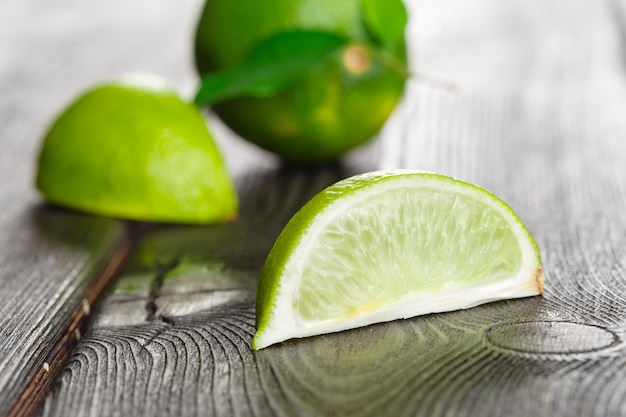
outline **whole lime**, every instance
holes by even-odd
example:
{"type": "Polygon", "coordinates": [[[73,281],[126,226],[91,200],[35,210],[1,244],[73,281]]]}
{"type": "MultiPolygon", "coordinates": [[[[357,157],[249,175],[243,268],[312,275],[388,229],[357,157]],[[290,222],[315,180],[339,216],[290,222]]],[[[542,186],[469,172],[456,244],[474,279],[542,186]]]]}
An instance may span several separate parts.
{"type": "Polygon", "coordinates": [[[137,220],[185,223],[207,223],[221,221],[237,216],[237,199],[233,186],[218,149],[198,108],[183,101],[164,79],[150,75],[140,75],[103,83],[84,93],[64,111],[52,125],[44,139],[39,158],[36,185],[45,198],[52,203],[95,214],[137,220]]]}
{"type": "MultiPolygon", "coordinates": [[[[236,0],[210,0],[206,3],[197,27],[195,46],[196,65],[200,74],[232,68],[241,62],[252,48],[268,37],[279,32],[297,30],[321,30],[349,38],[350,44],[328,64],[312,68],[293,85],[274,97],[243,97],[225,101],[214,106],[215,112],[231,129],[242,137],[292,162],[315,163],[334,159],[371,138],[379,131],[400,98],[405,82],[406,74],[381,61],[370,47],[371,37],[364,25],[360,0],[236,0]]],[[[401,37],[394,45],[386,45],[385,55],[395,61],[406,64],[405,38],[401,37]]]]}

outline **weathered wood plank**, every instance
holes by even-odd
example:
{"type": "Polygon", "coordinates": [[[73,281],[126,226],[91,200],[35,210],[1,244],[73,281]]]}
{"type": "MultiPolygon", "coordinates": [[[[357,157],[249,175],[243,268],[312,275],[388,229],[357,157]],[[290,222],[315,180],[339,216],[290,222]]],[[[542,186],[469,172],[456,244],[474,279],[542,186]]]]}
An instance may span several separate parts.
{"type": "Polygon", "coordinates": [[[83,322],[82,301],[86,296],[85,292],[106,264],[124,235],[124,225],[116,221],[85,216],[41,205],[31,186],[32,162],[41,129],[53,100],[40,97],[36,92],[47,81],[44,72],[35,80],[28,80],[38,59],[30,56],[27,64],[18,60],[20,52],[32,52],[38,47],[25,38],[17,39],[12,29],[26,20],[12,21],[20,9],[4,2],[0,7],[0,149],[0,271],[0,410],[1,416],[18,407],[29,407],[42,398],[64,363],[60,358],[68,355],[75,341],[73,330],[83,322]]]}
{"type": "Polygon", "coordinates": [[[30,207],[22,205],[26,215],[7,219],[12,223],[0,223],[5,234],[0,241],[0,279],[2,283],[0,314],[0,325],[5,336],[0,344],[0,415],[30,415],[43,399],[55,381],[86,326],[92,304],[98,301],[129,254],[132,244],[125,236],[123,224],[113,220],[92,217],[56,210],[50,207],[30,207]]]}
{"type": "MultiPolygon", "coordinates": [[[[0,326],[0,415],[26,413],[41,400],[60,371],[79,333],[89,313],[89,303],[97,298],[127,247],[115,252],[126,234],[125,225],[118,221],[87,216],[42,205],[32,184],[39,141],[51,118],[81,89],[98,80],[120,72],[154,69],[166,75],[179,74],[187,68],[179,44],[191,31],[175,30],[178,12],[178,27],[186,27],[185,13],[193,13],[194,3],[153,9],[153,2],[136,2],[131,6],[119,1],[109,9],[101,2],[59,2],[55,4],[26,0],[0,2],[0,326]],[[162,54],[147,53],[142,46],[146,39],[132,37],[135,30],[150,29],[154,18],[167,15],[173,31],[152,30],[153,41],[160,46],[162,54]],[[102,275],[105,266],[113,256],[114,261],[102,275]]],[[[190,84],[181,86],[189,90],[194,86],[190,84]]]]}
{"type": "Polygon", "coordinates": [[[453,91],[419,80],[411,83],[405,104],[383,134],[380,167],[409,167],[443,172],[482,184],[510,202],[537,238],[545,256],[546,296],[491,304],[468,310],[427,316],[285,343],[253,354],[249,346],[254,327],[254,286],[264,257],[288,216],[322,186],[353,171],[370,169],[378,158],[366,151],[355,165],[310,171],[285,171],[233,138],[222,139],[231,163],[239,157],[229,146],[241,147],[246,163],[234,166],[242,201],[242,215],[237,223],[201,228],[177,227],[159,228],[148,235],[72,357],[39,415],[367,415],[488,416],[492,415],[599,416],[626,414],[626,368],[625,339],[626,190],[626,150],[620,141],[626,134],[626,94],[620,21],[611,14],[615,3],[601,2],[471,0],[463,3],[448,1],[411,1],[413,51],[419,71],[455,85],[453,91]]]}

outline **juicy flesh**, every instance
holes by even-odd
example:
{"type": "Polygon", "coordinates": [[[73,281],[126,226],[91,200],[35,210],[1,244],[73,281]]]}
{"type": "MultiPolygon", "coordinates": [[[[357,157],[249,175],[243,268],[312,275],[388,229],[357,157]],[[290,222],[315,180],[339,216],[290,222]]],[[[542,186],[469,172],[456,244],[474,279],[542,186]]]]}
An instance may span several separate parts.
{"type": "Polygon", "coordinates": [[[330,221],[316,240],[301,271],[302,279],[293,301],[298,320],[307,323],[354,317],[410,299],[445,290],[475,286],[509,278],[519,271],[522,260],[521,249],[507,222],[498,211],[471,197],[427,188],[409,191],[398,187],[370,197],[341,212],[330,221]]]}

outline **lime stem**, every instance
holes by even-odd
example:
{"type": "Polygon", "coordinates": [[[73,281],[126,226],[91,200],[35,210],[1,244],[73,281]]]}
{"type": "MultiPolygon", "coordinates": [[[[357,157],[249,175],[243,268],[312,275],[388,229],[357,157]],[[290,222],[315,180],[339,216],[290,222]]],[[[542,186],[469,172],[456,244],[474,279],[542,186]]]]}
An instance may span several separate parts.
{"type": "Polygon", "coordinates": [[[371,58],[370,54],[363,46],[357,45],[349,45],[344,51],[342,57],[343,63],[347,70],[354,74],[361,74],[368,70],[371,65],[371,58]]]}

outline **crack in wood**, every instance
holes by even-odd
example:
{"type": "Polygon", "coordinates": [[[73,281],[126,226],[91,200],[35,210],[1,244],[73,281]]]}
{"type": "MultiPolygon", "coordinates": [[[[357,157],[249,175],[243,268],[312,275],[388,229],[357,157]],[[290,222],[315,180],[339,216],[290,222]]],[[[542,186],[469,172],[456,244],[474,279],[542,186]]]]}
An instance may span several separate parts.
{"type": "Polygon", "coordinates": [[[160,319],[156,314],[158,308],[156,302],[156,301],[159,296],[160,290],[163,285],[164,279],[168,272],[169,272],[176,268],[180,261],[179,260],[175,260],[160,268],[160,269],[152,281],[150,291],[145,303],[146,317],[146,321],[152,321],[156,319],[160,319]]]}

